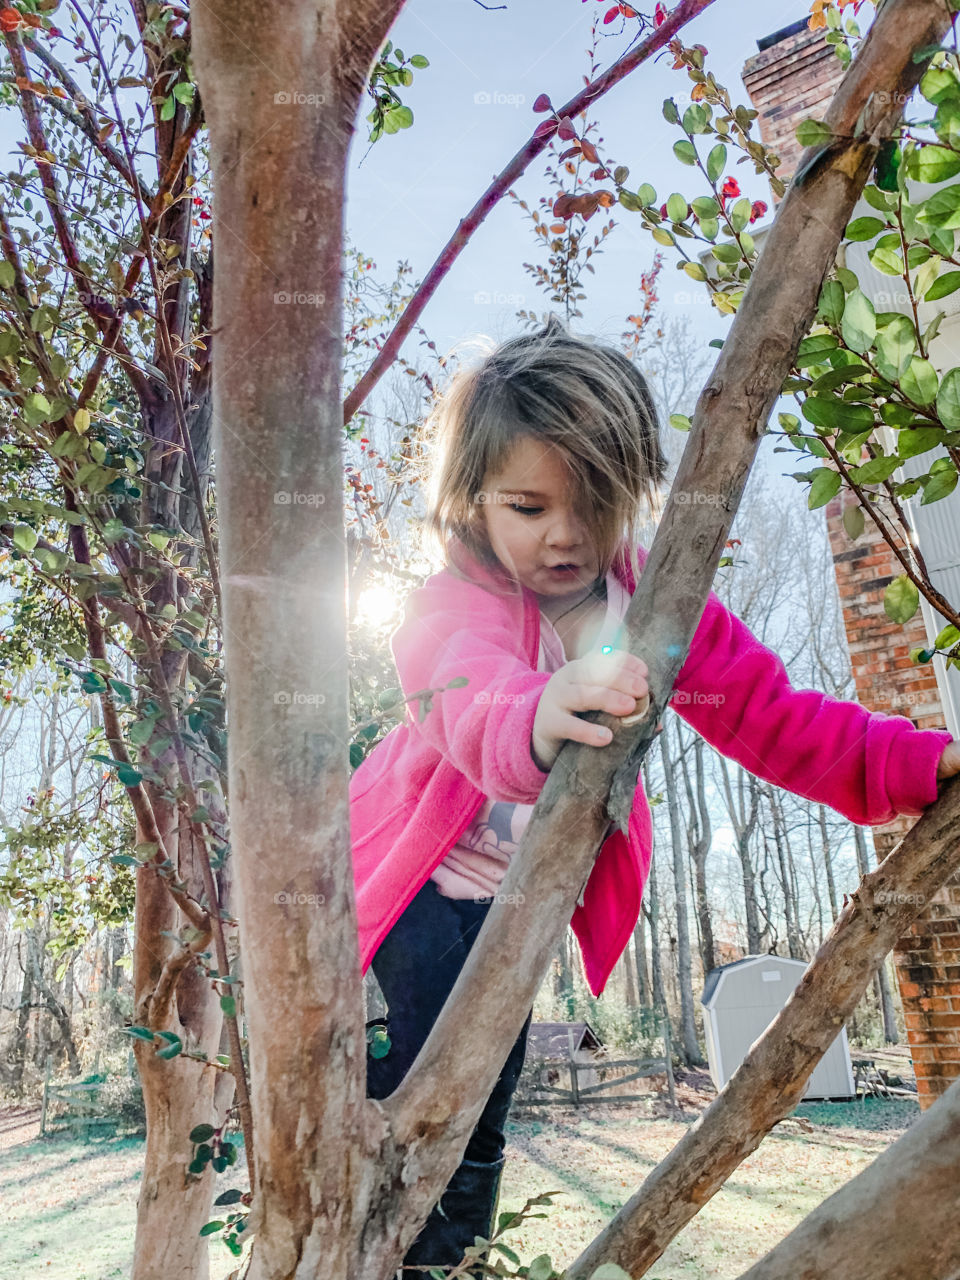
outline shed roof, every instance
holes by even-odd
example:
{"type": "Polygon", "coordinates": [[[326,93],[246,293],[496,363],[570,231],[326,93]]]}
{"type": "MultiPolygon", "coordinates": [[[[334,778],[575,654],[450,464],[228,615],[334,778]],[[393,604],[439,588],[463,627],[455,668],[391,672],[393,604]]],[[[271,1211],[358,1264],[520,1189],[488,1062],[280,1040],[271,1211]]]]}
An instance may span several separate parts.
{"type": "Polygon", "coordinates": [[[544,1059],[557,1058],[566,1059],[569,1045],[569,1034],[572,1030],[574,1051],[585,1049],[600,1049],[604,1044],[588,1022],[532,1022],[528,1035],[528,1049],[533,1055],[544,1059]]]}
{"type": "Polygon", "coordinates": [[[761,955],[750,955],[711,970],[705,979],[704,988],[701,998],[701,1004],[708,1005],[715,992],[722,976],[728,973],[735,968],[752,965],[758,962],[777,962],[789,965],[798,965],[805,968],[809,962],[771,954],[761,955]]]}

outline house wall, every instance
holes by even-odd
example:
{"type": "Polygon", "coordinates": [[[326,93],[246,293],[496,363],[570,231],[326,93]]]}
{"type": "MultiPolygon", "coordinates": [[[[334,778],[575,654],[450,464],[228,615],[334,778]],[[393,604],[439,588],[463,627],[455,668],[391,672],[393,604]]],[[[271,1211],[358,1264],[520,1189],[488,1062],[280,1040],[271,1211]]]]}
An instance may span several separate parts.
{"type": "MultiPolygon", "coordinates": [[[[842,510],[855,496],[843,490],[824,510],[853,669],[857,699],[870,710],[907,716],[920,728],[948,728],[933,668],[910,663],[909,649],[929,644],[927,628],[920,612],[905,627],[889,621],[882,604],[884,588],[902,570],[892,551],[868,519],[864,533],[853,543],[842,526],[842,510]]],[[[960,877],[958,873],[925,907],[909,931],[895,946],[894,960],[921,1107],[929,1106],[960,1074],[960,877]]],[[[801,150],[794,137],[795,126],[807,117],[821,118],[844,72],[822,33],[803,30],[780,40],[748,60],[743,69],[744,84],[759,115],[757,121],[763,140],[782,157],[778,175],[787,182],[795,169],[801,150]]],[[[871,832],[878,862],[886,856],[915,820],[904,818],[871,832]]]]}

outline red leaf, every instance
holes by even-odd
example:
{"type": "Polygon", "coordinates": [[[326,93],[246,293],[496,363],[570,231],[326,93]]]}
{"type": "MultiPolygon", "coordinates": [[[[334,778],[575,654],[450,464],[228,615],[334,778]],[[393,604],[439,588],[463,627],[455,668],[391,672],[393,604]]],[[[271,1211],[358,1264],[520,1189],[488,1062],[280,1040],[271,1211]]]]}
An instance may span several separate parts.
{"type": "Polygon", "coordinates": [[[553,119],[542,121],[536,128],[533,133],[534,138],[541,138],[549,136],[554,132],[555,126],[553,119]]]}
{"type": "Polygon", "coordinates": [[[606,12],[603,19],[603,23],[607,24],[614,20],[620,13],[619,5],[616,5],[606,12]]]}
{"type": "Polygon", "coordinates": [[[580,148],[583,155],[586,160],[591,163],[599,164],[599,157],[593,144],[583,138],[580,143],[580,148]]]}
{"type": "Polygon", "coordinates": [[[21,24],[22,19],[19,11],[12,8],[4,8],[0,10],[0,28],[5,32],[11,32],[17,29],[21,24]]]}
{"type": "Polygon", "coordinates": [[[540,94],[536,99],[533,105],[533,111],[538,113],[547,111],[552,109],[552,105],[549,96],[545,94],[540,94]]]}
{"type": "Polygon", "coordinates": [[[667,13],[664,4],[658,2],[655,7],[654,22],[655,27],[659,27],[666,21],[667,13]]]}
{"type": "Polygon", "coordinates": [[[566,142],[577,137],[575,126],[568,116],[565,116],[560,119],[557,131],[558,137],[566,142]]]}

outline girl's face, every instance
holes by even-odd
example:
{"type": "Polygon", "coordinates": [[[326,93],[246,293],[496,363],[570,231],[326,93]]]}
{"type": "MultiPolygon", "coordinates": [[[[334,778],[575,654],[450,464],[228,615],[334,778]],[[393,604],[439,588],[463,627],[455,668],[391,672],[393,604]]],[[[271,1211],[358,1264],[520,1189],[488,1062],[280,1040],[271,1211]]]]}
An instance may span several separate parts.
{"type": "Polygon", "coordinates": [[[499,472],[486,475],[481,500],[486,531],[492,549],[505,570],[545,602],[573,599],[592,586],[600,575],[599,555],[589,529],[577,515],[570,475],[560,450],[525,434],[518,439],[499,472]]]}

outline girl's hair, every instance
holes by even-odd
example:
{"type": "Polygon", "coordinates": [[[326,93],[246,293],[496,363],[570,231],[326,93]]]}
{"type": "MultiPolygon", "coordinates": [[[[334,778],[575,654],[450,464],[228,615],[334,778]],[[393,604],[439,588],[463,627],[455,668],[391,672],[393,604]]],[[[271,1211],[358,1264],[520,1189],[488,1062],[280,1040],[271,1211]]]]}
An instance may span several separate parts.
{"type": "Polygon", "coordinates": [[[635,549],[645,517],[641,508],[655,509],[668,464],[660,447],[657,413],[647,382],[635,364],[620,350],[571,334],[554,314],[540,330],[504,341],[472,367],[457,372],[427,419],[427,436],[432,458],[424,531],[451,570],[463,573],[451,556],[450,540],[456,538],[482,563],[495,571],[499,564],[486,536],[482,510],[484,478],[500,470],[517,441],[525,435],[561,450],[570,469],[573,492],[580,495],[580,515],[592,530],[603,576],[607,573],[621,548],[625,548],[636,580],[640,578],[635,549]]]}

